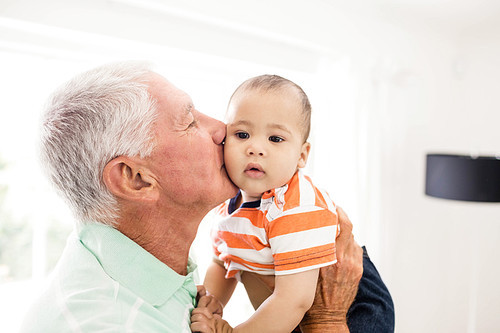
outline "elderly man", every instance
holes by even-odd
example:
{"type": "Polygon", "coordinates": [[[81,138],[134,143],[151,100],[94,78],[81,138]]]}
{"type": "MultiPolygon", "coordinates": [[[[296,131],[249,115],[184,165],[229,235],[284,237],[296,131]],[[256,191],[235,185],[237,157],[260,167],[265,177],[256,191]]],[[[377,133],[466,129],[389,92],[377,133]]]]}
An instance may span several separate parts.
{"type": "MultiPolygon", "coordinates": [[[[237,189],[229,179],[224,168],[222,144],[226,125],[199,112],[188,95],[142,64],[124,63],[100,67],[78,76],[62,87],[52,96],[43,119],[41,155],[51,181],[73,209],[78,222],[74,233],[69,237],[66,247],[47,288],[28,313],[22,330],[28,332],[190,332],[190,313],[196,304],[197,289],[192,275],[197,266],[189,260],[188,253],[202,219],[212,208],[236,194],[237,189]]],[[[362,273],[361,250],[353,241],[350,221],[340,212],[342,233],[337,243],[340,264],[322,272],[315,303],[304,320],[304,331],[323,332],[327,326],[331,332],[347,332],[346,313],[356,294],[357,286],[362,273]]],[[[199,304],[212,310],[213,299],[204,295],[199,304]]]]}

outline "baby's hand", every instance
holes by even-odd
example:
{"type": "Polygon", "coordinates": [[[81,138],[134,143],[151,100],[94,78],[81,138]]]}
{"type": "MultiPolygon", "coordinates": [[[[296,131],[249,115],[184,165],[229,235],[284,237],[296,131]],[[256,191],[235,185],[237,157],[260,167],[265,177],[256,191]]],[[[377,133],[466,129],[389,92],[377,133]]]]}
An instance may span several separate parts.
{"type": "Polygon", "coordinates": [[[209,312],[213,314],[217,314],[221,316],[222,318],[223,312],[223,306],[220,301],[212,295],[208,294],[204,286],[200,285],[196,287],[198,292],[197,295],[197,308],[208,308],[209,312]]]}
{"type": "Polygon", "coordinates": [[[207,294],[207,292],[204,286],[197,286],[198,291],[197,300],[197,308],[192,311],[191,318],[191,329],[193,332],[208,333],[230,333],[232,330],[228,323],[221,318],[223,313],[223,305],[212,295],[207,294]]]}
{"type": "Polygon", "coordinates": [[[211,312],[208,307],[198,307],[192,311],[191,320],[191,327],[192,332],[209,333],[232,333],[232,328],[226,321],[222,319],[220,315],[211,312]]]}

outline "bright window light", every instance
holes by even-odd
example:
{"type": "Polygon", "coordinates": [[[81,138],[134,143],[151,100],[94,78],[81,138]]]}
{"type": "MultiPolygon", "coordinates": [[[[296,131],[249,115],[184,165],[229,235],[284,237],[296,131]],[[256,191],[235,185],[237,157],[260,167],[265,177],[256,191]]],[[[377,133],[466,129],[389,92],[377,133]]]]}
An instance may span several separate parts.
{"type": "MultiPolygon", "coordinates": [[[[313,147],[317,141],[319,151],[312,155],[318,157],[309,161],[308,171],[312,172],[329,186],[341,185],[336,192],[340,195],[353,192],[341,180],[346,181],[345,174],[352,178],[354,170],[350,165],[341,166],[338,160],[330,156],[336,152],[355,151],[354,142],[341,143],[348,146],[325,152],[329,147],[326,140],[334,140],[345,133],[327,134],[330,125],[339,121],[336,114],[349,107],[348,87],[342,86],[348,78],[347,63],[336,63],[332,68],[336,78],[328,77],[321,67],[317,72],[307,72],[286,68],[273,67],[200,53],[189,52],[141,42],[131,41],[0,18],[0,27],[7,27],[32,37],[30,41],[16,42],[0,39],[0,90],[4,92],[0,101],[1,118],[0,128],[0,313],[12,314],[0,321],[0,331],[17,331],[29,300],[39,292],[43,280],[53,268],[65,244],[65,239],[72,229],[73,219],[67,207],[55,194],[40,172],[37,155],[39,117],[46,99],[55,88],[76,74],[106,62],[129,59],[143,59],[153,63],[160,74],[191,95],[196,106],[200,111],[218,119],[223,119],[228,99],[236,87],[247,78],[265,73],[272,73],[284,76],[301,85],[310,96],[314,108],[313,147]],[[336,104],[321,98],[338,87],[346,97],[336,104]],[[61,42],[48,45],[39,45],[38,38],[47,38],[61,42]],[[327,123],[320,121],[325,113],[331,114],[327,117],[327,123]],[[78,43],[69,48],[67,42],[78,43]],[[333,171],[331,164],[337,165],[333,171]]],[[[192,249],[192,254],[199,266],[201,280],[211,258],[208,235],[213,216],[209,214],[202,223],[192,249]]],[[[247,319],[254,312],[241,285],[225,311],[225,317],[233,326],[247,319]]],[[[339,120],[346,123],[342,130],[348,133],[353,120],[345,117],[339,120]]],[[[355,206],[355,197],[350,197],[343,201],[343,207],[355,206]]]]}

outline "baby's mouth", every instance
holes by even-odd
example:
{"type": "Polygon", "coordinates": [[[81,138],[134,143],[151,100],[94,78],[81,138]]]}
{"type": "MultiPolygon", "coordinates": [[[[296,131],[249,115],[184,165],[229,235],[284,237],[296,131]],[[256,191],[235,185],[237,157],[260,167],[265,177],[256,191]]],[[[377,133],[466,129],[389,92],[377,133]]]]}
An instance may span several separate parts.
{"type": "Polygon", "coordinates": [[[258,178],[262,177],[265,173],[260,165],[255,163],[252,163],[248,164],[244,171],[245,174],[251,178],[258,178]]]}
{"type": "Polygon", "coordinates": [[[263,171],[262,167],[259,164],[255,163],[249,163],[245,169],[245,171],[259,171],[263,172],[263,171]]]}

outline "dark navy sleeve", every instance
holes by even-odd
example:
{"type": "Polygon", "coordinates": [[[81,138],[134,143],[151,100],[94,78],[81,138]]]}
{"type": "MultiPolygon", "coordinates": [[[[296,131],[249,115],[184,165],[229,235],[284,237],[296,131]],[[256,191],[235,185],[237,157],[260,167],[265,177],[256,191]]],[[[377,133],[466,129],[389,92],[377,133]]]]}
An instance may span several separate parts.
{"type": "Polygon", "coordinates": [[[357,295],[347,314],[347,323],[351,333],[385,333],[394,332],[395,326],[395,322],[394,305],[390,294],[387,288],[374,265],[371,261],[365,248],[363,245],[363,274],[359,284],[357,295]]]}

